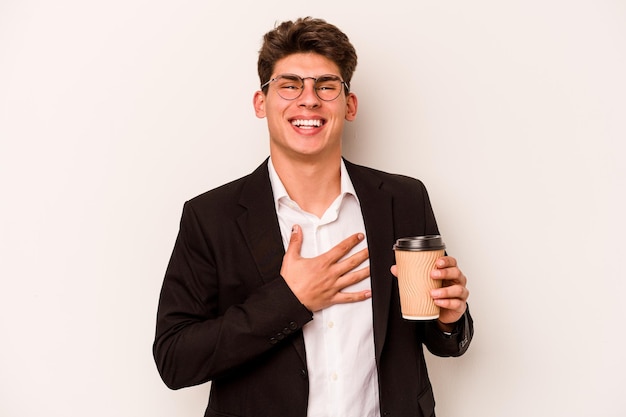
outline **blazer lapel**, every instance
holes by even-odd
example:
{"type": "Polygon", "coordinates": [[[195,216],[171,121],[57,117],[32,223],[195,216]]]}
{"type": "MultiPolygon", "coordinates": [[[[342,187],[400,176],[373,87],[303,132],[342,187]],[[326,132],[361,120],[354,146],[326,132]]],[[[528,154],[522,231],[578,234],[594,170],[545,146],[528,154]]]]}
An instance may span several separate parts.
{"type": "Polygon", "coordinates": [[[268,170],[266,161],[249,176],[242,190],[239,202],[246,210],[238,219],[238,223],[255,260],[263,282],[267,283],[279,275],[283,257],[285,253],[275,208],[268,170]]]}
{"type": "Polygon", "coordinates": [[[377,360],[380,357],[386,336],[393,282],[394,278],[389,269],[395,263],[393,250],[394,232],[392,210],[392,196],[382,189],[383,181],[361,167],[344,160],[347,169],[359,199],[366,229],[368,247],[370,254],[370,269],[372,288],[372,293],[374,336],[377,360]]]}
{"type": "MultiPolygon", "coordinates": [[[[263,282],[267,283],[279,276],[282,263],[285,252],[273,198],[273,193],[269,177],[267,160],[250,175],[242,190],[239,202],[246,210],[237,220],[254,259],[263,282]]],[[[305,348],[303,336],[300,332],[296,337],[292,338],[294,347],[305,365],[306,363],[305,348]]]]}

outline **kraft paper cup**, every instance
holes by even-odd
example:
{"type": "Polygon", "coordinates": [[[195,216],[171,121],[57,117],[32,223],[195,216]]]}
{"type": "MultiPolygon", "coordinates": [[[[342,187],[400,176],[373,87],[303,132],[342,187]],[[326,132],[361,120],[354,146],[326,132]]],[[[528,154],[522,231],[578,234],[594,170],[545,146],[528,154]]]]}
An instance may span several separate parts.
{"type": "Polygon", "coordinates": [[[432,279],[429,275],[434,268],[436,260],[444,255],[445,245],[440,235],[404,237],[397,240],[393,248],[395,252],[402,317],[409,320],[431,320],[439,318],[439,309],[430,295],[430,290],[441,287],[441,281],[432,279]]]}

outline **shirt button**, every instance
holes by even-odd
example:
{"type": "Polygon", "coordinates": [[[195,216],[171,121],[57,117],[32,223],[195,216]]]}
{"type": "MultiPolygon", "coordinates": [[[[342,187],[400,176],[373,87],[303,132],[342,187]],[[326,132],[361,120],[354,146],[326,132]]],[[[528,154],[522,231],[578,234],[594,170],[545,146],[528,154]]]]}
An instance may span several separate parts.
{"type": "Polygon", "coordinates": [[[338,377],[337,373],[335,372],[333,372],[331,376],[331,378],[333,381],[337,381],[338,377]]]}
{"type": "Polygon", "coordinates": [[[332,328],[334,327],[334,323],[333,321],[329,321],[328,324],[328,328],[332,328]]]}

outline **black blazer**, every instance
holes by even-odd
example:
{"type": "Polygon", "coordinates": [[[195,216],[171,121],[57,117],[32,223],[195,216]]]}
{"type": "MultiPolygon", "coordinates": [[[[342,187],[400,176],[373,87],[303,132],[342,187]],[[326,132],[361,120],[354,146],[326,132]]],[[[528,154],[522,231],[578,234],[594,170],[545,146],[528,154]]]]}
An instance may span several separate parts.
{"type": "MultiPolygon", "coordinates": [[[[158,370],[167,386],[176,389],[212,381],[210,398],[205,416],[243,416],[293,417],[306,416],[309,387],[302,327],[312,319],[312,313],[301,304],[279,275],[284,249],[274,204],[266,161],[251,174],[203,194],[185,203],[179,232],[165,276],[160,298],[153,351],[158,370]]],[[[434,399],[426,368],[422,345],[438,356],[460,356],[467,348],[474,332],[469,311],[457,324],[457,329],[451,336],[441,333],[434,322],[411,322],[401,318],[397,282],[389,269],[395,262],[392,246],[397,238],[414,235],[437,234],[438,230],[425,187],[419,180],[354,165],[347,161],[346,166],[361,204],[370,256],[374,338],[379,381],[381,416],[434,416],[434,399]]]]}

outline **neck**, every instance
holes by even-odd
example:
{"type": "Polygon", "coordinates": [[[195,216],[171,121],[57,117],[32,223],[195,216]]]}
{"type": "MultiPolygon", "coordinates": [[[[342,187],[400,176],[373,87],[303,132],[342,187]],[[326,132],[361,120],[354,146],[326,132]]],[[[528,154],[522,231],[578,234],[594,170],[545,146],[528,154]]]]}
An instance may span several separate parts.
{"type": "Polygon", "coordinates": [[[341,188],[341,158],[328,158],[322,161],[311,162],[277,158],[272,155],[272,163],[288,194],[303,210],[321,217],[326,210],[339,195],[341,188]]]}

